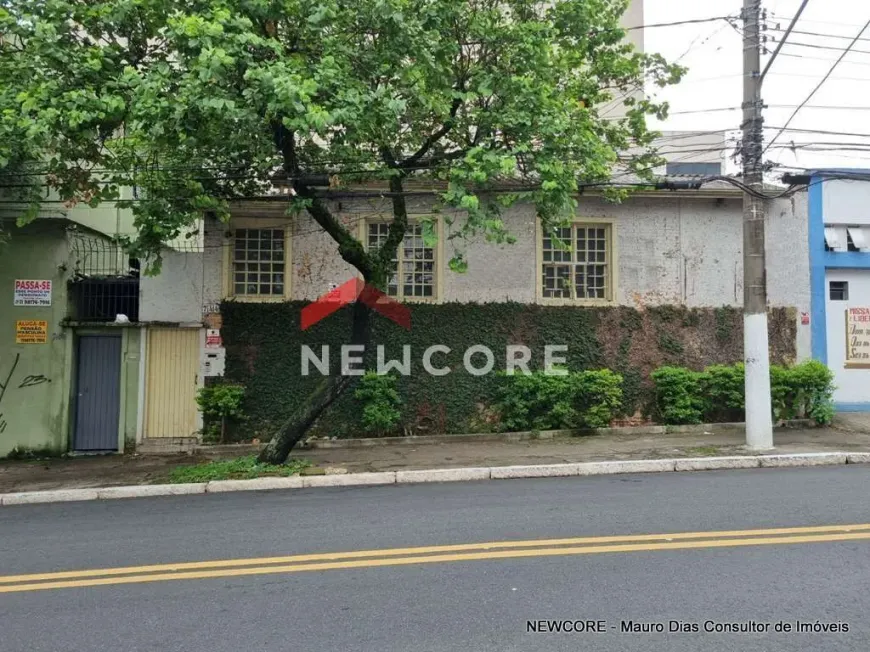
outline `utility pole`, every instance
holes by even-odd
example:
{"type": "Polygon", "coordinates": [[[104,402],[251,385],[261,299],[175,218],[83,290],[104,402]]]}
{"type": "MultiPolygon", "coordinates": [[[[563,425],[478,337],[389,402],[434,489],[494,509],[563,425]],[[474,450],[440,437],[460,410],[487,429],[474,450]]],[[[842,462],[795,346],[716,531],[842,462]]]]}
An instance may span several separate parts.
{"type": "MultiPolygon", "coordinates": [[[[745,191],[743,208],[744,224],[744,347],[745,381],[746,445],[751,450],[773,449],[772,403],[771,399],[765,251],[765,200],[745,191]]],[[[761,17],[761,0],[744,0],[742,15],[744,26],[744,78],[742,160],[744,183],[759,194],[763,192],[763,116],[760,27],[761,17]]]]}

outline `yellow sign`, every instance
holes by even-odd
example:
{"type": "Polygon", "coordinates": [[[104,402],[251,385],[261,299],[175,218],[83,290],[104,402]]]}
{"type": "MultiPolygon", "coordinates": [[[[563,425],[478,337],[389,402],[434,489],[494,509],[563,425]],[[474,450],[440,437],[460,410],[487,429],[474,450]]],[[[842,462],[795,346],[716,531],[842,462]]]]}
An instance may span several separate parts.
{"type": "Polygon", "coordinates": [[[853,307],[846,310],[846,358],[845,362],[847,367],[870,368],[870,308],[853,307]]]}
{"type": "Polygon", "coordinates": [[[25,320],[16,322],[16,344],[42,344],[47,343],[48,329],[48,321],[25,320]]]}

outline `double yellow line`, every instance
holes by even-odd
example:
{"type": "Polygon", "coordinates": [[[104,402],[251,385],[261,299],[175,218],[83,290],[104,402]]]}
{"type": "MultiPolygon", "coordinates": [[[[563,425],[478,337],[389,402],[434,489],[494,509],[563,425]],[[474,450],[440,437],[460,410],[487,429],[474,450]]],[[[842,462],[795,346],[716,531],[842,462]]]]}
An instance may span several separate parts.
{"type": "Polygon", "coordinates": [[[316,571],[470,561],[648,551],[696,549],[870,540],[870,524],[853,525],[661,534],[612,536],[466,544],[311,554],[276,557],[208,561],[16,575],[0,576],[0,593],[157,582],[175,580],[191,580],[316,571]]]}

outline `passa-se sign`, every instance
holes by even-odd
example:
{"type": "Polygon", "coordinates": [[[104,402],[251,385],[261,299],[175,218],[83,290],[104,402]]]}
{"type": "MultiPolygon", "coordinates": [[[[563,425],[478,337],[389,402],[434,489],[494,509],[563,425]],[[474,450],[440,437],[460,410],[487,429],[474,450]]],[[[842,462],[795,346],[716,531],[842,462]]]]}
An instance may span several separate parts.
{"type": "Polygon", "coordinates": [[[14,306],[51,306],[52,286],[52,280],[30,280],[16,279],[14,289],[14,306]]]}

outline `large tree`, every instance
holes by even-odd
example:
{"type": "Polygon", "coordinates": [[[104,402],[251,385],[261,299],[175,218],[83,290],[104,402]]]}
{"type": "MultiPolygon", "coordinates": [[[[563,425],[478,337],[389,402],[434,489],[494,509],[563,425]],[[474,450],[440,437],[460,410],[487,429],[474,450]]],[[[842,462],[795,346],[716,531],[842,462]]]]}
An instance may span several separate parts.
{"type": "MultiPolygon", "coordinates": [[[[207,210],[227,218],[229,201],[263,194],[277,174],[293,189],[292,211],[306,211],[337,244],[337,253],[371,284],[383,288],[393,272],[391,264],[408,226],[405,185],[422,173],[447,183],[438,203],[456,208],[462,217],[451,224],[451,235],[511,242],[499,211],[516,201],[533,202],[546,229],[572,217],[580,185],[607,184],[618,161],[643,174],[652,161],[646,115],[663,113],[664,107],[637,94],[645,85],[674,83],[681,69],[634,50],[619,23],[629,0],[95,0],[0,0],[0,168],[7,136],[25,139],[14,155],[30,164],[24,180],[48,185],[65,200],[96,203],[117,198],[120,187],[136,186],[140,199],[131,204],[139,237],[130,246],[135,255],[158,262],[160,244],[178,236],[207,210]],[[312,179],[326,174],[339,182],[388,182],[389,234],[380,249],[371,252],[348,230],[312,179]],[[614,119],[598,108],[625,105],[614,119]],[[521,189],[508,194],[498,189],[508,180],[521,189]]],[[[349,379],[335,374],[284,425],[261,454],[264,460],[283,461],[314,420],[345,388],[349,379]]],[[[368,310],[359,303],[354,307],[353,343],[368,342],[368,310]]],[[[466,264],[459,246],[450,266],[460,272],[466,264]]]]}

